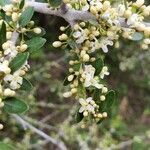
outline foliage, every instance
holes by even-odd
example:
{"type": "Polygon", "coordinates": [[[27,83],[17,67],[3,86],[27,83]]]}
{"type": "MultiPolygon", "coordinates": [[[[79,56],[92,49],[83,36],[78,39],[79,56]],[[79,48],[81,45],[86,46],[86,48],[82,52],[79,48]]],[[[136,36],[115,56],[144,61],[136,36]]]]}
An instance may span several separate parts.
{"type": "Polygon", "coordinates": [[[79,3],[76,1],[54,1],[48,0],[49,5],[48,8],[52,11],[57,11],[65,14],[69,10],[85,11],[84,9],[94,15],[97,20],[82,20],[71,22],[67,20],[70,24],[66,26],[66,22],[62,20],[46,21],[48,18],[35,13],[36,9],[33,7],[26,7],[24,0],[20,1],[14,0],[12,5],[7,1],[1,0],[0,5],[2,6],[0,14],[0,103],[2,114],[0,124],[0,128],[5,128],[1,131],[0,144],[0,149],[25,149],[56,149],[51,145],[43,140],[39,140],[31,131],[24,132],[19,127],[15,125],[13,113],[21,115],[24,120],[44,130],[49,135],[51,135],[54,139],[58,136],[70,149],[94,149],[98,148],[105,149],[113,147],[115,150],[121,141],[131,140],[132,149],[147,149],[149,146],[149,133],[145,124],[141,122],[142,126],[133,126],[137,124],[136,118],[141,115],[140,122],[146,116],[150,114],[142,112],[148,109],[149,90],[149,67],[146,65],[149,64],[149,27],[143,26],[143,19],[149,15],[149,5],[147,8],[140,0],[133,3],[123,2],[113,5],[108,1],[103,1],[79,3]],[[125,18],[126,27],[117,26],[116,21],[120,16],[125,18]],[[75,102],[66,100],[62,97],[76,99],[75,102]],[[58,41],[53,42],[53,47],[49,46],[49,42],[55,41],[58,36],[58,41]],[[35,27],[38,23],[46,29],[35,27]],[[121,15],[122,11],[127,12],[132,14],[121,15]],[[69,60],[69,68],[67,72],[66,67],[69,60]],[[110,12],[114,15],[107,18],[110,12]],[[39,118],[45,118],[38,122],[39,118]],[[106,78],[109,74],[111,76],[106,78]],[[10,135],[7,139],[6,136],[10,135]]]}

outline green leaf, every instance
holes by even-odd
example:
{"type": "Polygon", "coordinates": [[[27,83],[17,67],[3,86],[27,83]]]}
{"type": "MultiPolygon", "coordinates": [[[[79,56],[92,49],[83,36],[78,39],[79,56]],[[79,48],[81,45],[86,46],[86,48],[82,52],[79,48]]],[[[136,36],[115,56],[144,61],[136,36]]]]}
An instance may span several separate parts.
{"type": "Polygon", "coordinates": [[[21,0],[20,5],[19,3],[19,7],[21,10],[24,6],[25,2],[25,0],[21,0]]]}
{"type": "Polygon", "coordinates": [[[104,61],[100,58],[99,58],[93,62],[92,66],[96,69],[95,74],[96,76],[99,75],[104,65],[103,62],[104,61]]]}
{"type": "Polygon", "coordinates": [[[70,84],[69,80],[68,82],[68,77],[66,77],[63,82],[63,85],[66,86],[70,84]]]}
{"type": "Polygon", "coordinates": [[[100,103],[101,102],[100,99],[100,93],[101,93],[99,89],[95,89],[94,91],[93,98],[96,103],[100,103]]]}
{"type": "Polygon", "coordinates": [[[111,90],[106,94],[106,98],[105,101],[100,102],[99,105],[99,110],[103,112],[108,112],[108,115],[111,110],[111,108],[113,104],[116,99],[116,96],[115,91],[111,90]]]}
{"type": "Polygon", "coordinates": [[[80,67],[81,67],[81,63],[77,63],[77,64],[72,65],[72,67],[74,70],[75,71],[79,71],[80,67]]]}
{"type": "Polygon", "coordinates": [[[75,116],[76,123],[77,123],[81,122],[83,118],[84,118],[83,113],[79,113],[79,109],[78,109],[75,116]]]}
{"type": "Polygon", "coordinates": [[[69,46],[73,49],[75,49],[77,47],[77,43],[76,42],[72,40],[68,40],[67,42],[69,46]]]}
{"type": "Polygon", "coordinates": [[[6,25],[4,21],[3,21],[0,31],[0,47],[5,41],[6,43],[6,25]]]}
{"type": "Polygon", "coordinates": [[[28,110],[28,106],[24,101],[20,100],[17,99],[12,97],[13,98],[6,98],[4,101],[4,109],[7,113],[20,114],[28,110]]]}
{"type": "Polygon", "coordinates": [[[32,38],[31,40],[26,41],[27,46],[28,44],[28,49],[30,53],[31,53],[38,50],[42,47],[44,47],[42,46],[46,43],[46,39],[39,37],[34,37],[36,38],[32,38]]]}
{"type": "Polygon", "coordinates": [[[6,6],[4,5],[9,4],[9,0],[0,0],[0,6],[6,6]]]}
{"type": "Polygon", "coordinates": [[[96,123],[98,124],[100,124],[106,119],[102,118],[96,123]]]}
{"type": "Polygon", "coordinates": [[[115,91],[112,90],[108,92],[106,96],[106,101],[105,99],[106,102],[106,106],[108,110],[113,104],[116,98],[116,96],[115,91]]]}
{"type": "Polygon", "coordinates": [[[48,3],[53,7],[57,7],[61,5],[62,4],[62,0],[48,0],[48,3]]]}
{"type": "Polygon", "coordinates": [[[20,89],[21,90],[27,91],[31,91],[33,87],[31,83],[31,82],[24,78],[23,79],[23,83],[20,89]]]}
{"type": "Polygon", "coordinates": [[[85,100],[86,96],[86,90],[83,84],[81,83],[79,83],[78,88],[78,93],[77,91],[78,95],[79,98],[84,98],[85,100]]]}
{"type": "Polygon", "coordinates": [[[27,25],[30,21],[34,13],[34,8],[33,7],[29,7],[24,11],[23,11],[20,17],[19,22],[20,26],[23,27],[27,25]]]}
{"type": "Polygon", "coordinates": [[[0,150],[16,150],[9,144],[5,144],[7,143],[0,142],[0,150]]]}
{"type": "Polygon", "coordinates": [[[21,53],[16,56],[10,63],[10,66],[8,67],[10,67],[12,72],[14,72],[21,68],[25,63],[29,56],[29,53],[27,52],[23,53],[21,53]]]}
{"type": "Polygon", "coordinates": [[[135,41],[139,41],[143,39],[144,35],[142,34],[144,33],[136,32],[132,35],[132,39],[131,40],[135,41]]]}

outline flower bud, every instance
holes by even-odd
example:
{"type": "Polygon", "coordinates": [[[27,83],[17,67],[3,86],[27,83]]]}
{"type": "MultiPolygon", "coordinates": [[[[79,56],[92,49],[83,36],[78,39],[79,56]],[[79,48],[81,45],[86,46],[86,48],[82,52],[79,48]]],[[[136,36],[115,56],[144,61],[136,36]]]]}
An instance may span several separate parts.
{"type": "Polygon", "coordinates": [[[102,95],[101,97],[100,95],[100,100],[102,101],[106,101],[104,100],[106,99],[104,95],[102,95]]]}
{"type": "Polygon", "coordinates": [[[72,93],[71,92],[67,92],[63,94],[63,97],[68,98],[72,96],[72,93]]]}
{"type": "Polygon", "coordinates": [[[102,88],[102,93],[107,93],[108,91],[109,90],[105,87],[102,88]]]}
{"type": "Polygon", "coordinates": [[[105,119],[107,116],[107,112],[103,112],[102,115],[105,119]]]}
{"type": "Polygon", "coordinates": [[[37,27],[38,28],[34,28],[33,31],[34,33],[39,34],[43,31],[41,29],[37,27]]]}
{"type": "Polygon", "coordinates": [[[86,117],[88,116],[88,112],[86,111],[84,111],[83,116],[86,117]]]}
{"type": "Polygon", "coordinates": [[[12,32],[7,32],[6,35],[6,37],[8,40],[11,39],[12,35],[12,32]]]}
{"type": "Polygon", "coordinates": [[[77,93],[77,88],[73,88],[72,90],[71,88],[71,93],[73,94],[77,93]]]}
{"type": "Polygon", "coordinates": [[[60,29],[61,31],[65,31],[66,28],[63,26],[61,26],[60,29]]]}
{"type": "Polygon", "coordinates": [[[83,57],[83,61],[86,62],[88,62],[90,59],[89,55],[87,54],[86,53],[83,57]]]}
{"type": "Polygon", "coordinates": [[[3,125],[1,123],[0,125],[0,130],[4,129],[3,128],[3,125]]]}
{"type": "Polygon", "coordinates": [[[3,49],[5,50],[9,48],[10,46],[11,45],[7,42],[5,42],[2,46],[3,49]]]}
{"type": "Polygon", "coordinates": [[[14,91],[10,89],[5,89],[4,92],[4,96],[9,97],[7,96],[13,97],[11,96],[15,96],[15,91],[14,91]]]}
{"type": "Polygon", "coordinates": [[[135,3],[136,6],[139,7],[140,7],[144,4],[144,0],[137,0],[135,3]]]}
{"type": "Polygon", "coordinates": [[[19,18],[19,17],[18,13],[14,12],[12,15],[12,20],[13,22],[17,22],[19,18]]]}
{"type": "Polygon", "coordinates": [[[71,76],[67,76],[69,77],[67,78],[70,83],[73,79],[74,77],[74,75],[69,75],[71,76]]]}
{"type": "Polygon", "coordinates": [[[61,47],[62,43],[63,42],[57,41],[56,40],[53,44],[53,48],[54,47],[56,48],[61,47]]]}
{"type": "Polygon", "coordinates": [[[23,52],[26,50],[27,50],[28,46],[25,44],[24,44],[20,46],[20,51],[23,52]]]}

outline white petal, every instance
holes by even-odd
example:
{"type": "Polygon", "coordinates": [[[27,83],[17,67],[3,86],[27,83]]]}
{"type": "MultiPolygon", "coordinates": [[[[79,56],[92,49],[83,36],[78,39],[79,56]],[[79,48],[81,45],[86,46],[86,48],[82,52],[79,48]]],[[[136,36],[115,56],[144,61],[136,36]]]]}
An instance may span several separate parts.
{"type": "Polygon", "coordinates": [[[87,105],[87,102],[82,98],[80,98],[79,101],[79,103],[83,106],[87,105]]]}
{"type": "Polygon", "coordinates": [[[85,100],[89,103],[92,101],[92,97],[90,97],[85,100]]]}
{"type": "Polygon", "coordinates": [[[106,53],[108,52],[108,49],[106,45],[103,45],[102,48],[103,52],[106,53]]]}
{"type": "Polygon", "coordinates": [[[11,89],[13,89],[14,90],[19,88],[21,86],[16,82],[12,81],[10,84],[11,89]]]}
{"type": "Polygon", "coordinates": [[[6,75],[4,79],[4,81],[7,81],[5,82],[13,80],[13,76],[11,75],[6,75]]]}
{"type": "Polygon", "coordinates": [[[82,113],[85,109],[85,107],[81,107],[79,110],[79,113],[82,113]]]}
{"type": "Polygon", "coordinates": [[[78,32],[74,32],[73,35],[76,39],[77,38],[81,36],[81,32],[77,31],[78,32]]]}
{"type": "Polygon", "coordinates": [[[93,112],[94,111],[94,107],[93,106],[89,104],[87,107],[87,109],[89,112],[93,112]]]}

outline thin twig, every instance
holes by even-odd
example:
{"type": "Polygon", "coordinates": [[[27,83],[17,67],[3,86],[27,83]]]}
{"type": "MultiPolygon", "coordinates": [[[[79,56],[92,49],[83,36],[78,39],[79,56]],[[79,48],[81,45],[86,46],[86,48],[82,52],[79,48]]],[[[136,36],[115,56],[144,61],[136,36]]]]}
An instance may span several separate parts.
{"type": "Polygon", "coordinates": [[[16,121],[27,128],[28,128],[35,133],[42,137],[46,140],[52,143],[57,146],[60,150],[67,150],[67,148],[63,142],[62,141],[58,141],[58,140],[51,137],[42,131],[36,128],[32,125],[23,119],[19,116],[15,114],[11,115],[16,119],[16,121]]]}

